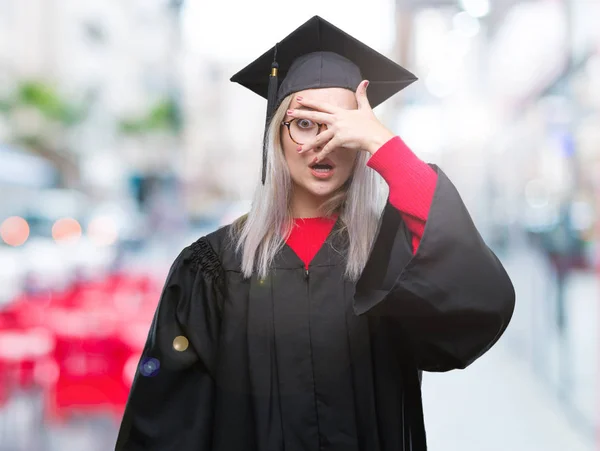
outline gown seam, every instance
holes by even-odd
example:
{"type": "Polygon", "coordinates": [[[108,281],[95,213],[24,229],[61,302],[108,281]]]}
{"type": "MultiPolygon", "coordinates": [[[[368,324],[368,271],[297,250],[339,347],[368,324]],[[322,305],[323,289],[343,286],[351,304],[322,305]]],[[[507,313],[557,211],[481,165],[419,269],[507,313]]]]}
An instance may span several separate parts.
{"type": "Polygon", "coordinates": [[[308,311],[309,345],[311,363],[311,367],[313,382],[313,390],[314,404],[316,417],[317,429],[318,449],[322,450],[321,435],[319,414],[316,384],[314,362],[313,347],[312,338],[311,315],[312,311],[311,307],[310,292],[310,278],[306,278],[306,284],[308,307],[309,313],[308,311]]]}
{"type": "MultiPolygon", "coordinates": [[[[352,346],[349,329],[348,319],[347,315],[346,306],[344,305],[344,321],[346,329],[346,337],[351,370],[350,373],[351,384],[353,391],[353,406],[354,428],[356,432],[357,448],[360,449],[361,440],[359,436],[360,434],[359,422],[357,414],[357,405],[358,403],[356,397],[357,390],[355,378],[354,373],[355,364],[352,353],[352,346]]],[[[347,295],[347,287],[345,283],[343,285],[343,299],[344,304],[348,298],[347,295]]]]}
{"type": "Polygon", "coordinates": [[[272,316],[273,336],[273,340],[274,354],[276,374],[277,384],[277,391],[279,411],[280,428],[281,428],[282,445],[283,445],[282,451],[284,451],[286,447],[285,434],[283,424],[283,413],[281,401],[280,384],[279,370],[279,366],[277,352],[278,352],[277,345],[277,341],[275,314],[275,306],[273,289],[273,285],[271,283],[270,290],[272,306],[271,310],[272,316]]]}

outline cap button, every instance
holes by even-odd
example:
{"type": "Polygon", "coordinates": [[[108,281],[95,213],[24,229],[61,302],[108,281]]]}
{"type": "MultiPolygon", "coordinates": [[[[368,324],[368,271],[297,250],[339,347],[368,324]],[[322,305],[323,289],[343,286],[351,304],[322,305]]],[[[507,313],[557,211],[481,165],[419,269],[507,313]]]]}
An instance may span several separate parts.
{"type": "Polygon", "coordinates": [[[188,339],[184,336],[177,336],[173,341],[173,347],[176,351],[181,352],[182,352],[188,349],[189,343],[188,339]]]}

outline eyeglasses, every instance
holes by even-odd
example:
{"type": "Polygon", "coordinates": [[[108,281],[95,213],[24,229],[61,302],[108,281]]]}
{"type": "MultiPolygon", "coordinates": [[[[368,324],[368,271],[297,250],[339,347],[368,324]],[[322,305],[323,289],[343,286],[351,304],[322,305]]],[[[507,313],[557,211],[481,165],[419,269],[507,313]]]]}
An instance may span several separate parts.
{"type": "Polygon", "coordinates": [[[287,127],[289,135],[293,142],[299,145],[302,145],[314,138],[321,132],[323,128],[327,128],[326,124],[320,124],[307,119],[299,118],[295,118],[290,121],[281,123],[287,127]]]}

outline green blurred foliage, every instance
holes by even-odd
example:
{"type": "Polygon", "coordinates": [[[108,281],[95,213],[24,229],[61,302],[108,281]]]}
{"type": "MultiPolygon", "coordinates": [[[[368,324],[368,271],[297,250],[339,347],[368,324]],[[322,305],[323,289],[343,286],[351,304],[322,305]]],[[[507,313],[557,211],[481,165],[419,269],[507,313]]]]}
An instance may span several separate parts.
{"type": "Polygon", "coordinates": [[[80,122],[86,115],[86,109],[84,105],[78,106],[63,99],[54,87],[49,84],[42,81],[32,80],[27,80],[19,83],[15,91],[10,98],[4,99],[0,99],[0,112],[7,113],[15,109],[27,106],[35,108],[39,111],[49,120],[57,122],[64,126],[73,126],[80,122]]]}
{"type": "Polygon", "coordinates": [[[146,134],[159,131],[176,133],[181,130],[180,112],[177,103],[173,100],[168,98],[158,101],[143,117],[123,119],[119,123],[119,128],[122,133],[132,135],[146,134]]]}

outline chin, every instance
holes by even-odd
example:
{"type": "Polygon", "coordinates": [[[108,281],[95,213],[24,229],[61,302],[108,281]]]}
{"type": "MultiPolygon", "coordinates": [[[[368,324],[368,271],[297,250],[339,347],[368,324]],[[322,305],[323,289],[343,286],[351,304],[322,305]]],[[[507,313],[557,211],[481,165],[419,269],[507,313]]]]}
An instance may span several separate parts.
{"type": "Polygon", "coordinates": [[[342,184],[334,180],[329,180],[327,181],[310,181],[304,185],[304,189],[311,194],[317,197],[328,197],[332,195],[340,188],[342,184]]]}

